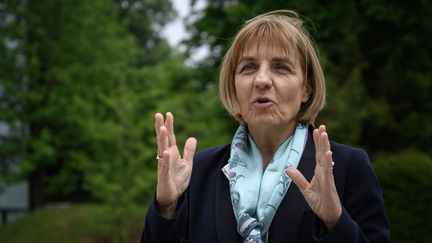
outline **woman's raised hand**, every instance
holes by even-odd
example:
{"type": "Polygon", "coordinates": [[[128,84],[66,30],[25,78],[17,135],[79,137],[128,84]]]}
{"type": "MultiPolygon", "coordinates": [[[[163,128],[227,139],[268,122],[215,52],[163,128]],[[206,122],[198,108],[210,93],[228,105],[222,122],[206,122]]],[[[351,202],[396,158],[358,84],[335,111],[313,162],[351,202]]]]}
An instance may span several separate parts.
{"type": "Polygon", "coordinates": [[[157,143],[158,147],[157,152],[158,166],[157,179],[156,202],[157,207],[162,216],[166,218],[171,218],[174,216],[178,200],[189,185],[192,169],[192,163],[196,148],[197,142],[196,138],[188,138],[184,146],[183,159],[181,156],[178,149],[174,132],[174,117],[169,111],[164,122],[164,116],[160,113],[155,114],[155,127],[157,138],[157,143]]]}
{"type": "Polygon", "coordinates": [[[316,151],[316,166],[314,175],[310,183],[305,178],[301,173],[301,172],[294,168],[288,168],[286,171],[287,174],[299,188],[312,210],[324,223],[327,229],[331,230],[338,221],[342,212],[341,204],[335,186],[333,174],[333,167],[334,163],[332,160],[332,154],[328,137],[325,126],[321,125],[319,128],[314,130],[313,135],[316,151]]]}

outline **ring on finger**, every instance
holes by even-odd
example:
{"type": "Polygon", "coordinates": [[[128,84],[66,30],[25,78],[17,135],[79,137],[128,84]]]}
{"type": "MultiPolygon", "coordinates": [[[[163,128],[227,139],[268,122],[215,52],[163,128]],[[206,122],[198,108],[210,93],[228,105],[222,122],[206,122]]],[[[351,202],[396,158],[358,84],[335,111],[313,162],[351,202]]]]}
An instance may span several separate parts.
{"type": "Polygon", "coordinates": [[[334,167],[335,163],[333,160],[331,165],[333,166],[331,167],[334,167]]]}

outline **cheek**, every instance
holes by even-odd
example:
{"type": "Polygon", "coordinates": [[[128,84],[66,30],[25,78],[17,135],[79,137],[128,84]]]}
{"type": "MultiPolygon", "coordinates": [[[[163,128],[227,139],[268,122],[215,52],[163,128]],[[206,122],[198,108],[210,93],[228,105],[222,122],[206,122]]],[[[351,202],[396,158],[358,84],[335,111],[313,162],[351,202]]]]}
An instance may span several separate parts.
{"type": "Polygon", "coordinates": [[[248,88],[246,83],[245,82],[237,81],[239,82],[235,82],[235,90],[237,99],[241,107],[247,99],[248,98],[247,95],[248,94],[247,89],[248,88]]]}
{"type": "Polygon", "coordinates": [[[304,91],[301,87],[295,86],[297,87],[288,87],[285,89],[286,91],[284,95],[283,94],[284,99],[284,103],[288,104],[289,106],[293,106],[293,105],[297,106],[298,104],[300,107],[301,102],[303,102],[304,96],[304,91]]]}

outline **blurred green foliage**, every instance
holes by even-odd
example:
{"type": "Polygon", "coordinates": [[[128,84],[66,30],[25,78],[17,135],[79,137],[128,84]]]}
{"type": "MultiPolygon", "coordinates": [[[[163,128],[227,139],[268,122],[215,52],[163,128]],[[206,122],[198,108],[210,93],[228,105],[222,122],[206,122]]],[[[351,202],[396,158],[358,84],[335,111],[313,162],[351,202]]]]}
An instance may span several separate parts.
{"type": "Polygon", "coordinates": [[[8,150],[2,150],[2,171],[8,175],[26,177],[30,178],[30,187],[33,207],[40,207],[44,202],[44,196],[54,193],[66,194],[82,190],[87,191],[96,200],[103,202],[111,207],[110,220],[106,223],[112,226],[111,234],[113,241],[120,242],[125,236],[126,229],[124,223],[131,203],[137,200],[144,201],[145,193],[153,189],[154,173],[148,169],[150,155],[145,148],[143,125],[145,114],[138,112],[142,106],[143,90],[132,87],[140,77],[136,65],[140,51],[137,40],[119,19],[119,14],[110,1],[101,0],[93,1],[46,1],[8,1],[3,6],[2,41],[6,65],[1,67],[2,102],[0,108],[0,120],[8,124],[9,131],[2,140],[2,144],[9,144],[8,150]],[[13,169],[16,164],[11,163],[9,158],[20,157],[19,170],[13,169]]]}
{"type": "Polygon", "coordinates": [[[190,17],[188,30],[193,34],[187,42],[191,54],[198,45],[207,45],[210,49],[210,57],[200,65],[205,72],[204,76],[212,76],[217,80],[217,67],[230,40],[245,21],[261,13],[282,8],[296,10],[304,17],[306,26],[318,45],[321,62],[324,68],[327,84],[328,104],[316,122],[326,124],[332,140],[364,148],[370,153],[382,185],[392,233],[392,242],[430,242],[432,237],[429,220],[432,210],[429,204],[432,194],[432,149],[432,101],[430,94],[432,90],[432,15],[432,1],[387,1],[357,0],[313,1],[296,0],[288,1],[240,0],[236,1],[226,0],[206,0],[207,7],[190,17]]]}
{"type": "MultiPolygon", "coordinates": [[[[41,243],[53,242],[74,243],[89,243],[110,242],[112,228],[111,225],[106,223],[110,218],[111,211],[109,207],[97,204],[79,204],[79,205],[59,207],[60,208],[45,208],[37,211],[27,217],[18,220],[4,226],[0,227],[0,238],[2,243],[24,243],[28,242],[41,243]]],[[[143,225],[142,213],[145,211],[145,205],[140,205],[140,208],[134,208],[128,216],[128,220],[123,227],[126,229],[124,243],[134,243],[139,242],[143,225]]]]}
{"type": "Polygon", "coordinates": [[[429,96],[432,87],[432,25],[432,4],[427,1],[320,1],[208,0],[206,7],[191,14],[186,21],[191,35],[184,43],[188,49],[185,53],[172,49],[160,35],[160,29],[176,15],[169,0],[97,0],[93,1],[71,0],[3,0],[0,5],[0,130],[0,179],[7,180],[29,178],[33,186],[32,190],[45,197],[35,201],[33,206],[40,206],[54,195],[67,198],[77,192],[84,192],[90,195],[90,199],[104,203],[110,210],[108,219],[112,241],[123,242],[127,236],[126,221],[132,204],[144,204],[152,198],[156,179],[154,113],[172,111],[175,117],[175,130],[180,148],[187,137],[192,136],[198,138],[198,149],[229,143],[237,125],[222,108],[217,95],[218,66],[225,48],[240,26],[247,20],[260,13],[281,8],[294,9],[306,18],[305,24],[318,44],[321,60],[326,74],[328,93],[328,105],[319,118],[319,123],[325,123],[333,140],[365,148],[371,153],[372,160],[382,183],[394,242],[430,242],[429,225],[423,218],[432,213],[427,204],[430,200],[430,172],[432,152],[432,102],[429,96]],[[209,56],[191,66],[184,63],[201,44],[210,47],[209,56]]]}
{"type": "Polygon", "coordinates": [[[396,153],[378,153],[374,159],[374,167],[384,190],[384,196],[391,229],[391,234],[392,242],[396,243],[415,242],[432,242],[432,235],[430,231],[432,227],[432,222],[429,220],[432,216],[432,212],[430,204],[432,200],[432,158],[426,154],[415,149],[403,149],[396,153]]]}
{"type": "Polygon", "coordinates": [[[328,104],[318,122],[325,123],[329,129],[332,138],[341,142],[364,147],[370,152],[383,151],[392,151],[404,148],[409,144],[414,144],[421,150],[432,156],[432,135],[432,104],[429,93],[432,89],[432,41],[432,3],[428,1],[387,1],[358,0],[311,1],[297,0],[287,1],[241,0],[237,1],[227,0],[212,1],[208,0],[206,9],[190,16],[188,29],[193,36],[185,42],[189,45],[189,52],[193,52],[194,48],[204,44],[210,46],[210,58],[203,63],[203,69],[208,70],[204,76],[213,76],[217,80],[217,67],[228,43],[242,24],[247,20],[259,14],[272,10],[284,8],[295,10],[304,17],[307,28],[318,44],[321,59],[326,77],[328,90],[328,104]]]}

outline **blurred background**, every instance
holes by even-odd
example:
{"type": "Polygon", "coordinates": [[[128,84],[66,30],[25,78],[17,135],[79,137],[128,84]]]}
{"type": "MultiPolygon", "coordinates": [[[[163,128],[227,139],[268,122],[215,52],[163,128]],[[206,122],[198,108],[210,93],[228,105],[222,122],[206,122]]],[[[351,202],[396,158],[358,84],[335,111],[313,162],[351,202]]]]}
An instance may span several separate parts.
{"type": "Polygon", "coordinates": [[[178,143],[182,144],[186,137],[196,136],[199,149],[229,143],[238,125],[222,108],[217,95],[218,66],[227,45],[241,24],[255,15],[271,10],[286,8],[296,10],[306,19],[305,24],[318,45],[327,81],[328,103],[317,123],[326,123],[332,140],[367,150],[382,186],[392,234],[392,242],[432,242],[432,206],[432,62],[432,2],[427,0],[405,1],[375,0],[293,1],[237,0],[111,0],[0,0],[0,242],[138,242],[148,204],[154,193],[156,177],[154,113],[172,111],[174,115],[178,143]]]}

